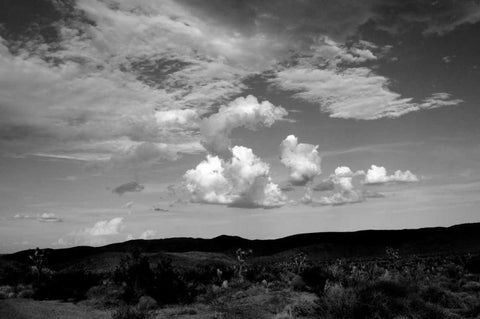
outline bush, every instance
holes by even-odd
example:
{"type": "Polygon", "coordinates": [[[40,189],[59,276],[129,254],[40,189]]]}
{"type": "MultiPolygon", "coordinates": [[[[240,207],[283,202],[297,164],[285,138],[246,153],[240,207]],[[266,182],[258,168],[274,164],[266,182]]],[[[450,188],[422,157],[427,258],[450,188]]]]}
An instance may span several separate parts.
{"type": "Polygon", "coordinates": [[[430,303],[436,304],[448,308],[460,308],[462,305],[461,300],[457,296],[446,290],[438,286],[429,286],[422,290],[420,294],[424,300],[430,303]]]}
{"type": "Polygon", "coordinates": [[[139,301],[136,307],[140,310],[143,311],[150,311],[156,309],[158,306],[157,302],[152,297],[146,296],[142,296],[139,300],[139,301]]]}
{"type": "Polygon", "coordinates": [[[355,318],[393,318],[397,316],[409,314],[407,297],[408,293],[408,287],[400,282],[382,280],[368,284],[363,288],[359,289],[357,304],[355,305],[354,314],[355,318]]]}
{"type": "Polygon", "coordinates": [[[41,281],[34,286],[34,293],[33,298],[42,300],[46,299],[65,300],[72,299],[76,301],[86,299],[86,292],[92,287],[98,284],[100,280],[100,276],[88,272],[80,271],[73,272],[69,272],[55,273],[48,277],[43,278],[41,281]]]}
{"type": "Polygon", "coordinates": [[[357,296],[353,288],[346,288],[339,284],[335,284],[326,289],[325,294],[321,298],[319,302],[319,307],[328,317],[333,318],[353,318],[354,309],[357,301],[357,296]]]}
{"type": "Polygon", "coordinates": [[[148,311],[139,310],[133,307],[129,306],[123,306],[118,309],[112,313],[112,319],[147,319],[152,317],[152,314],[148,311]]]}
{"type": "Polygon", "coordinates": [[[323,293],[327,280],[329,277],[325,270],[320,267],[312,267],[304,270],[301,275],[305,283],[311,290],[319,295],[323,293]]]}

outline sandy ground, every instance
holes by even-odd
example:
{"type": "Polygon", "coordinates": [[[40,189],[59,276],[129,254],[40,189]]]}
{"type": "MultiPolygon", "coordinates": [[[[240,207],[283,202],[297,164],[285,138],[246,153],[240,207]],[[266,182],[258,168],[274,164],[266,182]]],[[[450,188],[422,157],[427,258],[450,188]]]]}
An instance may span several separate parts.
{"type": "Polygon", "coordinates": [[[76,304],[58,301],[36,301],[29,299],[7,299],[3,300],[0,300],[0,319],[81,319],[110,319],[111,315],[109,311],[103,311],[90,308],[81,304],[76,304]]]}

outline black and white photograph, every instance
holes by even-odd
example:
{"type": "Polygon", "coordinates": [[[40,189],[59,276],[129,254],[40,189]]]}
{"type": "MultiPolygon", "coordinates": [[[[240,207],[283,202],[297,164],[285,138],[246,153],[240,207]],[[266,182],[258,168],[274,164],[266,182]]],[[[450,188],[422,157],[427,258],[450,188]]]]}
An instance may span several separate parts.
{"type": "Polygon", "coordinates": [[[480,0],[0,0],[0,319],[453,319],[480,318],[480,0]]]}

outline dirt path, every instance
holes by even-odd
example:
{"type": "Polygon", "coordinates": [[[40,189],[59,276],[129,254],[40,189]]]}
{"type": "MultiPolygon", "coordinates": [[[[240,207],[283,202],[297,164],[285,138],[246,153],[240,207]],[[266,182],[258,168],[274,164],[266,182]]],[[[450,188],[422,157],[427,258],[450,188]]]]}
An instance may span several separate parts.
{"type": "Polygon", "coordinates": [[[87,307],[83,305],[79,305],[71,303],[56,301],[37,301],[29,299],[7,299],[3,300],[0,300],[0,319],[107,319],[111,318],[110,312],[93,309],[87,307]]]}

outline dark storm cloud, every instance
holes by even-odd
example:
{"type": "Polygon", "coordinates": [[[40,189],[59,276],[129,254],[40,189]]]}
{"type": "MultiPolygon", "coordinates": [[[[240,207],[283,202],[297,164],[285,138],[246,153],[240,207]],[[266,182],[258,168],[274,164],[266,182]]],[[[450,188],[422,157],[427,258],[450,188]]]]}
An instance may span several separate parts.
{"type": "Polygon", "coordinates": [[[325,191],[329,191],[334,190],[335,186],[335,184],[331,179],[327,179],[322,181],[313,187],[313,191],[320,191],[318,192],[325,191]]]}
{"type": "Polygon", "coordinates": [[[118,186],[113,189],[112,192],[118,194],[118,195],[122,195],[127,192],[141,192],[145,187],[136,182],[132,181],[118,186]]]}
{"type": "Polygon", "coordinates": [[[480,21],[480,2],[477,0],[439,0],[435,1],[427,0],[409,0],[405,1],[378,1],[374,8],[375,15],[374,19],[377,24],[378,28],[382,29],[391,33],[401,33],[420,29],[426,35],[436,34],[441,35],[451,31],[460,26],[466,24],[473,24],[480,21]]]}

